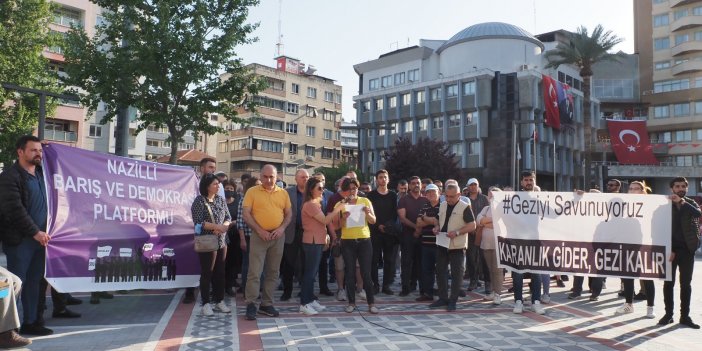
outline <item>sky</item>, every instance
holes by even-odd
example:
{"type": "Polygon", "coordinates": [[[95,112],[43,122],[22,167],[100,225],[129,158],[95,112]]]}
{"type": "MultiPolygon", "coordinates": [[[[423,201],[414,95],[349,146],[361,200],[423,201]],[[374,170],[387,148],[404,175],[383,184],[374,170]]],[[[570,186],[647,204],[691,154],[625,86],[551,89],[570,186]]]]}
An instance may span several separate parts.
{"type": "Polygon", "coordinates": [[[353,69],[353,65],[375,59],[382,54],[410,46],[418,45],[420,39],[446,40],[467,27],[484,22],[503,22],[515,25],[533,34],[539,34],[561,29],[574,31],[580,26],[584,26],[590,30],[599,24],[625,40],[615,50],[633,54],[633,0],[452,0],[261,0],[259,5],[249,11],[249,23],[260,23],[253,35],[258,38],[257,42],[237,48],[237,54],[247,63],[257,63],[275,67],[276,47],[280,17],[285,55],[299,59],[304,63],[316,67],[318,75],[335,80],[343,89],[342,109],[344,121],[356,120],[352,97],[358,94],[358,77],[353,69]]]}

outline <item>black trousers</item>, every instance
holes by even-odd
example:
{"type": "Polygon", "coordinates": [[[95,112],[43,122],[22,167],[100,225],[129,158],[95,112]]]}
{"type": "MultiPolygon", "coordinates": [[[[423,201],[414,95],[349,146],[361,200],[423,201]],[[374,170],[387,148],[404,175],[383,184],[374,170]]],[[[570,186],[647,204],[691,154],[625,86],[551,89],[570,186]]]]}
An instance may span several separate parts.
{"type": "MultiPolygon", "coordinates": [[[[44,310],[46,306],[46,291],[48,287],[48,282],[45,278],[41,278],[39,285],[39,298],[37,312],[37,321],[44,321],[43,316],[44,310]]],[[[54,311],[59,312],[63,311],[67,305],[67,299],[69,294],[65,293],[60,293],[56,291],[52,286],[51,289],[51,293],[53,308],[54,311]]]]}
{"type": "MultiPolygon", "coordinates": [[[[654,307],[655,295],[655,288],[654,284],[652,280],[641,280],[644,286],[645,291],[647,300],[647,306],[654,307]]],[[[634,279],[627,279],[621,278],[624,288],[624,296],[626,300],[626,303],[633,304],[634,292],[634,279]]]]}
{"type": "Polygon", "coordinates": [[[371,276],[374,286],[379,286],[379,276],[378,272],[381,255],[383,260],[383,281],[382,286],[386,287],[394,283],[396,262],[395,259],[398,247],[398,241],[396,237],[379,231],[372,231],[371,236],[373,251],[371,266],[371,276]]]}
{"type": "Polygon", "coordinates": [[[281,274],[284,294],[291,294],[293,289],[293,282],[296,272],[298,272],[298,279],[302,281],[302,268],[304,265],[304,254],[302,251],[302,228],[296,228],[295,233],[295,237],[292,243],[284,245],[283,258],[281,262],[281,274]]]}
{"type": "Polygon", "coordinates": [[[237,229],[231,229],[227,232],[228,240],[228,250],[225,265],[225,289],[231,288],[235,285],[236,279],[242,268],[242,253],[240,245],[240,238],[237,229]]]}
{"type": "Polygon", "coordinates": [[[200,285],[199,285],[201,301],[202,305],[211,302],[210,295],[210,290],[212,293],[212,298],[213,302],[218,303],[222,301],[224,297],[224,269],[227,253],[227,248],[226,246],[212,252],[202,252],[198,253],[201,271],[200,278],[200,285]]]}
{"type": "Polygon", "coordinates": [[[465,256],[465,249],[459,249],[449,250],[443,247],[436,246],[436,278],[439,298],[446,301],[457,302],[463,280],[465,256]],[[451,281],[450,292],[448,282],[449,264],[450,266],[451,281]]]}
{"type": "MultiPolygon", "coordinates": [[[[419,238],[415,238],[412,234],[402,233],[400,238],[401,256],[401,283],[403,291],[410,291],[411,288],[416,285],[419,279],[421,266],[421,246],[419,238]]],[[[422,290],[420,293],[424,293],[422,290]]],[[[384,255],[384,260],[386,259],[384,255]]]]}
{"type": "MultiPolygon", "coordinates": [[[[596,277],[588,277],[588,284],[590,288],[592,296],[596,297],[600,295],[603,287],[604,278],[596,277]]],[[[580,276],[576,275],[573,280],[573,292],[577,294],[582,294],[583,288],[584,276],[580,276]]]]}
{"type": "Polygon", "coordinates": [[[680,310],[681,318],[689,317],[691,296],[691,281],[693,274],[695,260],[694,253],[686,249],[673,249],[675,256],[672,262],[672,280],[664,282],[663,290],[665,307],[666,314],[673,315],[674,307],[674,301],[673,290],[675,283],[676,270],[679,268],[680,295],[680,310]]]}

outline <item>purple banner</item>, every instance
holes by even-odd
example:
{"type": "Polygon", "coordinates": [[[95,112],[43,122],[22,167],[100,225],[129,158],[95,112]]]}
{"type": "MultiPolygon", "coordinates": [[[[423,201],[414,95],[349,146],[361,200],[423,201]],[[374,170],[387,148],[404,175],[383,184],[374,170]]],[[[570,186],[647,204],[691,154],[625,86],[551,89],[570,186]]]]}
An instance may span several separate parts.
{"type": "Polygon", "coordinates": [[[49,215],[47,232],[51,237],[47,251],[46,278],[59,292],[124,290],[135,289],[159,289],[196,286],[199,278],[199,262],[193,248],[194,229],[190,210],[192,202],[198,191],[198,183],[195,172],[190,168],[156,163],[115,156],[56,144],[46,144],[44,148],[44,175],[46,182],[49,215]]]}

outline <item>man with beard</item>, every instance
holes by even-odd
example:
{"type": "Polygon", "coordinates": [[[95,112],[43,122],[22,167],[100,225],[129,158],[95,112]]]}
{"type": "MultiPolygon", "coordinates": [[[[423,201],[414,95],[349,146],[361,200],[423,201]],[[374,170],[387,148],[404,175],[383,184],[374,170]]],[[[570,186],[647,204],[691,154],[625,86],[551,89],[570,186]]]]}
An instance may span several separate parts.
{"type": "Polygon", "coordinates": [[[396,187],[396,191],[398,198],[398,200],[407,195],[408,191],[408,184],[407,180],[403,179],[399,180],[397,185],[396,187]]]}
{"type": "Polygon", "coordinates": [[[23,282],[21,296],[23,319],[20,329],[20,334],[43,336],[53,334],[52,330],[45,327],[38,320],[38,303],[40,291],[40,282],[44,274],[46,254],[45,250],[51,237],[46,233],[48,210],[46,195],[46,188],[41,165],[43,149],[39,138],[28,135],[20,137],[16,144],[17,161],[0,175],[0,213],[2,213],[6,223],[12,223],[11,227],[6,227],[3,237],[3,249],[7,256],[7,268],[23,282]]]}
{"type": "MultiPolygon", "coordinates": [[[[420,240],[421,228],[417,227],[416,222],[420,211],[426,204],[429,201],[421,195],[421,182],[419,177],[414,176],[409,179],[409,193],[399,200],[397,212],[403,227],[400,237],[401,257],[401,283],[402,289],[399,296],[407,296],[412,289],[416,287],[419,277],[419,270],[421,266],[421,250],[420,240]]],[[[420,290],[420,294],[425,292],[420,290]]]]}
{"type": "Polygon", "coordinates": [[[371,202],[376,212],[376,220],[375,224],[370,225],[373,253],[371,267],[371,278],[374,284],[374,292],[377,293],[380,291],[378,271],[378,267],[382,253],[384,277],[383,275],[382,293],[389,295],[395,294],[389,287],[394,282],[395,258],[398,245],[397,218],[397,197],[396,193],[388,189],[389,174],[386,170],[382,169],[376,172],[376,189],[368,193],[368,198],[371,202]]]}
{"type": "MultiPolygon", "coordinates": [[[[537,273],[530,273],[531,281],[529,286],[531,292],[532,310],[538,314],[544,314],[545,312],[540,302],[541,296],[541,276],[537,273]]],[[[521,273],[512,272],[513,286],[515,304],[513,310],[514,313],[521,314],[523,311],[523,274],[521,273]]],[[[521,179],[520,183],[521,187],[521,191],[534,191],[536,184],[536,177],[534,171],[523,171],[521,174],[521,179]]]]}
{"type": "Polygon", "coordinates": [[[694,323],[690,317],[691,283],[695,261],[695,250],[699,247],[700,235],[699,220],[702,212],[695,201],[687,196],[688,182],[685,177],[676,177],[670,183],[671,193],[670,198],[672,205],[672,252],[670,258],[672,265],[672,280],[664,282],[663,288],[665,308],[665,314],[658,323],[662,325],[673,323],[674,301],[673,290],[675,283],[676,268],[680,270],[679,278],[680,286],[680,324],[695,329],[700,329],[699,325],[694,323]]]}

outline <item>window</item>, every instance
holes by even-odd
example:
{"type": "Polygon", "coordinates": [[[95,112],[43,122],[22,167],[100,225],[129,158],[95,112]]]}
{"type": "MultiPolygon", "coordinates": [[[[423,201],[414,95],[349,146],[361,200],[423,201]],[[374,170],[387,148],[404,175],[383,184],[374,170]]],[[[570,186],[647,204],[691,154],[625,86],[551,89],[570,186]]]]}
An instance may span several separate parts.
{"type": "Polygon", "coordinates": [[[427,118],[417,119],[417,129],[418,131],[422,131],[427,130],[427,118]]]}
{"type": "Polygon", "coordinates": [[[480,142],[478,141],[473,141],[468,143],[468,154],[471,155],[478,155],[480,152],[480,142]]]}
{"type": "Polygon", "coordinates": [[[342,103],[342,94],[338,93],[336,93],[335,96],[335,103],[340,104],[342,103]]]}
{"type": "Polygon", "coordinates": [[[405,93],[401,95],[402,103],[403,106],[407,106],[410,105],[411,101],[411,96],[409,93],[405,93]]]}
{"type": "Polygon", "coordinates": [[[379,79],[375,78],[377,79],[373,79],[369,80],[369,89],[370,91],[377,90],[379,87],[379,79]]]}
{"type": "Polygon", "coordinates": [[[653,114],[654,118],[668,118],[669,116],[669,108],[668,104],[663,106],[654,106],[653,110],[654,108],[653,114]]]}
{"type": "Polygon", "coordinates": [[[97,138],[102,137],[102,127],[101,125],[91,124],[89,128],[89,137],[95,137],[97,138]]]}
{"type": "Polygon", "coordinates": [[[305,148],[305,156],[312,157],[316,156],[315,155],[315,148],[314,146],[306,145],[305,148]]]}
{"type": "Polygon", "coordinates": [[[407,72],[407,76],[408,82],[415,82],[419,81],[419,69],[413,69],[415,70],[410,70],[407,72]]]}
{"type": "Polygon", "coordinates": [[[277,142],[265,140],[260,140],[260,150],[263,151],[281,153],[282,151],[282,144],[281,142],[277,142]]]}
{"type": "Polygon", "coordinates": [[[370,101],[363,101],[362,106],[362,112],[368,112],[370,109],[370,101]]]}
{"type": "Polygon", "coordinates": [[[298,124],[296,123],[286,123],[286,133],[295,134],[299,133],[298,132],[298,124]]]}
{"type": "Polygon", "coordinates": [[[660,70],[670,68],[670,61],[664,61],[662,62],[656,62],[654,65],[655,70],[660,70]]]}
{"type": "Polygon", "coordinates": [[[460,118],[460,114],[452,114],[448,116],[448,126],[451,127],[456,127],[460,126],[461,122],[460,118]]]}
{"type": "Polygon", "coordinates": [[[685,42],[689,41],[689,34],[677,34],[675,37],[675,45],[679,45],[685,42]]]}
{"type": "Polygon", "coordinates": [[[670,40],[667,36],[663,38],[655,38],[654,41],[654,50],[656,51],[666,49],[670,47],[670,40]]]}
{"type": "Polygon", "coordinates": [[[389,132],[393,134],[397,134],[399,131],[399,126],[397,122],[394,122],[390,124],[390,128],[389,132]]]}
{"type": "Polygon", "coordinates": [[[413,131],[413,121],[406,121],[402,122],[403,127],[403,131],[404,133],[408,133],[413,131]]]}
{"type": "Polygon", "coordinates": [[[633,98],[634,82],[632,79],[593,79],[593,96],[600,98],[633,98]]]}
{"type": "Polygon", "coordinates": [[[670,143],[672,140],[672,136],[671,132],[661,132],[657,133],[651,133],[651,142],[654,143],[670,143]]]}
{"type": "Polygon", "coordinates": [[[335,131],[335,139],[333,139],[338,141],[341,140],[341,132],[339,131],[335,131]]]}
{"type": "Polygon", "coordinates": [[[299,94],[300,86],[299,84],[293,83],[291,85],[291,92],[294,94],[299,94]]]}
{"type": "Polygon", "coordinates": [[[676,142],[688,142],[692,141],[692,131],[690,130],[681,130],[675,132],[675,136],[676,142]]]}
{"type": "Polygon", "coordinates": [[[693,160],[693,156],[689,155],[685,156],[676,156],[675,159],[675,165],[678,167],[689,167],[693,166],[692,161],[693,160]]]}
{"type": "Polygon", "coordinates": [[[328,129],[324,129],[323,131],[323,135],[325,140],[331,140],[332,138],[332,130],[328,129]]]}
{"type": "Polygon", "coordinates": [[[697,129],[696,132],[696,140],[701,141],[702,141],[702,129],[697,129]]]}
{"type": "Polygon", "coordinates": [[[82,27],[81,19],[81,15],[80,11],[70,9],[64,7],[60,7],[54,11],[52,22],[56,24],[68,27],[75,27],[79,28],[82,27]]]}
{"type": "Polygon", "coordinates": [[[329,102],[333,102],[334,100],[334,94],[333,92],[325,91],[324,98],[325,101],[329,102]]]}
{"type": "Polygon", "coordinates": [[[389,76],[383,76],[381,79],[381,88],[386,88],[392,86],[392,76],[388,75],[389,76]]]}
{"type": "Polygon", "coordinates": [[[375,103],[374,110],[379,111],[377,110],[382,110],[384,105],[384,100],[381,98],[374,101],[375,103]]]}
{"type": "Polygon", "coordinates": [[[284,126],[283,122],[280,121],[270,120],[262,118],[257,118],[252,120],[251,126],[260,128],[271,129],[275,130],[282,131],[284,130],[284,126]]]}
{"type": "Polygon", "coordinates": [[[307,96],[308,98],[312,98],[316,99],[317,95],[317,89],[312,87],[308,87],[307,90],[307,96]]]}
{"type": "Polygon", "coordinates": [[[313,118],[316,118],[318,114],[316,107],[308,105],[307,104],[305,116],[313,118]]]}
{"type": "Polygon", "coordinates": [[[441,116],[439,117],[433,117],[432,120],[432,128],[435,129],[442,129],[443,127],[443,117],[441,116]]]}
{"type": "MultiPolygon", "coordinates": [[[[694,40],[697,41],[702,41],[702,31],[698,31],[694,33],[694,40]]],[[[701,14],[700,16],[702,16],[701,14]]]]}
{"type": "Polygon", "coordinates": [[[673,117],[689,116],[690,114],[690,107],[689,103],[679,103],[673,105],[673,117]]]}
{"type": "Polygon", "coordinates": [[[667,92],[681,90],[690,88],[689,79],[681,79],[679,80],[664,81],[658,82],[654,82],[654,93],[667,92]]]}
{"type": "Polygon", "coordinates": [[[324,159],[330,159],[334,157],[334,149],[322,148],[322,153],[321,157],[324,159]]]}
{"type": "Polygon", "coordinates": [[[458,95],[458,85],[456,84],[452,85],[450,85],[446,87],[446,95],[448,98],[455,97],[458,95]]]}
{"type": "Polygon", "coordinates": [[[400,85],[405,83],[405,72],[399,72],[401,73],[396,73],[394,76],[394,85],[400,85]]]}
{"type": "Polygon", "coordinates": [[[450,145],[450,150],[455,156],[460,157],[463,155],[463,150],[462,143],[458,142],[460,143],[454,143],[450,145]]]}
{"type": "Polygon", "coordinates": [[[254,102],[258,104],[260,106],[278,110],[285,111],[286,109],[287,102],[285,101],[280,100],[262,96],[254,96],[254,102]]]}
{"type": "Polygon", "coordinates": [[[658,27],[665,26],[669,24],[669,17],[667,13],[659,15],[657,15],[653,16],[653,25],[654,27],[658,27]]]}
{"type": "Polygon", "coordinates": [[[298,145],[294,143],[289,143],[289,147],[288,152],[290,155],[297,155],[298,151],[298,145]]]}
{"type": "Polygon", "coordinates": [[[298,114],[299,112],[299,105],[295,103],[287,102],[287,107],[286,109],[288,113],[294,114],[298,114]]]}
{"type": "Polygon", "coordinates": [[[430,89],[430,93],[431,101],[436,101],[441,99],[441,89],[439,88],[432,88],[434,89],[430,89]]]}
{"type": "MultiPolygon", "coordinates": [[[[63,55],[64,51],[64,48],[60,45],[56,45],[58,46],[52,46],[47,49],[47,51],[63,55]]],[[[63,33],[51,30],[50,31],[52,35],[54,35],[61,36],[65,38],[67,34],[68,33],[63,33]]]]}
{"type": "Polygon", "coordinates": [[[395,108],[397,105],[397,97],[395,96],[393,96],[388,98],[388,102],[389,108],[395,108]]]}
{"type": "MultiPolygon", "coordinates": [[[[228,143],[227,141],[223,141],[218,143],[218,152],[228,152],[228,143]]],[[[147,140],[147,146],[149,141],[150,140],[147,140]]],[[[158,145],[153,145],[156,146],[158,145]]]]}
{"type": "Polygon", "coordinates": [[[689,14],[687,9],[680,9],[682,10],[678,10],[673,13],[674,19],[675,20],[688,16],[689,14]]]}
{"type": "Polygon", "coordinates": [[[465,96],[470,95],[474,95],[475,93],[475,81],[469,81],[471,82],[467,82],[463,83],[463,95],[465,96]]]}
{"type": "Polygon", "coordinates": [[[702,16],[702,6],[699,6],[692,9],[692,14],[695,16],[702,16]]]}
{"type": "Polygon", "coordinates": [[[702,101],[696,101],[694,102],[695,110],[695,114],[700,115],[702,115],[702,101]]]}
{"type": "Polygon", "coordinates": [[[336,112],[330,110],[326,110],[326,108],[323,113],[323,120],[328,121],[334,121],[335,119],[336,112]]]}
{"type": "Polygon", "coordinates": [[[468,126],[472,125],[474,122],[474,112],[467,112],[465,118],[465,125],[468,126]]]}
{"type": "Polygon", "coordinates": [[[415,94],[415,99],[417,104],[422,103],[424,103],[425,99],[425,92],[423,91],[416,91],[415,94]]]}
{"type": "Polygon", "coordinates": [[[315,137],[316,128],[312,126],[306,126],[306,136],[311,137],[315,137]]]}

